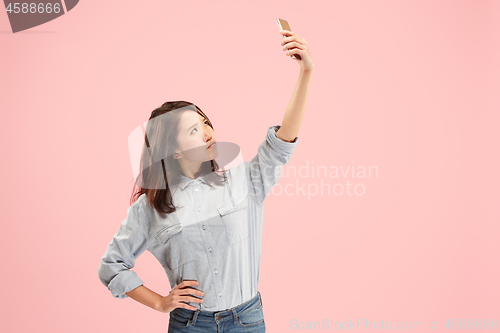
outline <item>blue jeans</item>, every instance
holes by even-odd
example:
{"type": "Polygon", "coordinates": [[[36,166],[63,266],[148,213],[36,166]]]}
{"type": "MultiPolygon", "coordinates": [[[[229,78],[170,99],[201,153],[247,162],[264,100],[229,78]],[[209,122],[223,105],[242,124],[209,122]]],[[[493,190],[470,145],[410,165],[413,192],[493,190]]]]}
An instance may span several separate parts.
{"type": "Polygon", "coordinates": [[[170,317],[168,333],[179,333],[183,332],[196,333],[261,333],[265,332],[265,324],[263,315],[261,294],[257,291],[257,295],[248,301],[230,309],[216,312],[212,312],[196,310],[196,311],[181,308],[177,308],[170,312],[170,317]]]}

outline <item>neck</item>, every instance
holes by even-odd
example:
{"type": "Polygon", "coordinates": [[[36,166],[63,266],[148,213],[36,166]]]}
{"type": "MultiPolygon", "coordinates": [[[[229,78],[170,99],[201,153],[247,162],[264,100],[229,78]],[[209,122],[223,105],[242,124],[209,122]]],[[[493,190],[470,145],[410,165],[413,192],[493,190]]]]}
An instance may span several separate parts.
{"type": "Polygon", "coordinates": [[[194,179],[198,178],[202,173],[201,166],[203,164],[188,164],[181,162],[180,164],[182,171],[184,175],[185,176],[189,178],[194,179]]]}

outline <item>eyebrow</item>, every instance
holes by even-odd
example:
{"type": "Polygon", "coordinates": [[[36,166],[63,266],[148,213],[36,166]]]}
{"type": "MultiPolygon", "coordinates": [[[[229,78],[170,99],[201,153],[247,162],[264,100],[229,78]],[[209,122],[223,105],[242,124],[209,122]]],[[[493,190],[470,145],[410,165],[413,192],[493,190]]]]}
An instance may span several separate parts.
{"type": "MultiPolygon", "coordinates": [[[[199,124],[197,123],[193,125],[188,128],[187,131],[188,131],[195,126],[199,124]]],[[[207,121],[207,119],[203,119],[203,122],[207,121]]]]}
{"type": "Polygon", "coordinates": [[[188,131],[195,126],[198,125],[197,123],[193,125],[188,128],[187,131],[188,131]]]}

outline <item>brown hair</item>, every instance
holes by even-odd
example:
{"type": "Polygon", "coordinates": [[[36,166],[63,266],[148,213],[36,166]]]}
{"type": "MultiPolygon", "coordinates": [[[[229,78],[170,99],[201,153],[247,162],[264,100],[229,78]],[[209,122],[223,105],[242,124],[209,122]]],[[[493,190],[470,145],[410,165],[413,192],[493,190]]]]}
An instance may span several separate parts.
{"type": "MultiPolygon", "coordinates": [[[[155,109],[148,120],[145,137],[145,144],[141,155],[140,166],[140,172],[135,182],[131,197],[130,204],[133,204],[142,194],[146,194],[148,204],[154,208],[160,215],[169,214],[175,211],[178,208],[173,205],[172,196],[169,185],[179,184],[181,177],[183,173],[178,161],[172,157],[178,147],[177,136],[179,132],[178,126],[181,114],[185,111],[190,110],[195,111],[208,121],[209,126],[213,129],[213,125],[208,118],[199,107],[192,103],[185,101],[170,101],[155,109]],[[167,153],[160,155],[166,157],[149,165],[151,160],[151,151],[167,153]],[[149,121],[168,112],[172,112],[169,115],[173,121],[166,122],[156,121],[149,121]],[[182,108],[182,110],[177,111],[175,110],[182,108]],[[142,187],[143,183],[147,186],[142,187]]],[[[202,162],[201,169],[201,174],[206,182],[211,186],[213,184],[219,186],[223,184],[223,177],[215,172],[219,170],[219,166],[215,160],[202,162]]]]}

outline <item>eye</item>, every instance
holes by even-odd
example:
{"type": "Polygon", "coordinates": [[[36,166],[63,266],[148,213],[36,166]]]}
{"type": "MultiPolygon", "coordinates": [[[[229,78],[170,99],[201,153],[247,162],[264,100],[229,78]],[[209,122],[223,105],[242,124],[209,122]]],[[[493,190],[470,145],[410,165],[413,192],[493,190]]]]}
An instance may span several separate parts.
{"type": "MultiPolygon", "coordinates": [[[[196,128],[196,131],[198,131],[196,127],[194,127],[190,134],[193,134],[193,132],[196,128]]],[[[206,120],[205,119],[204,124],[207,124],[208,126],[208,121],[206,120]]]]}

